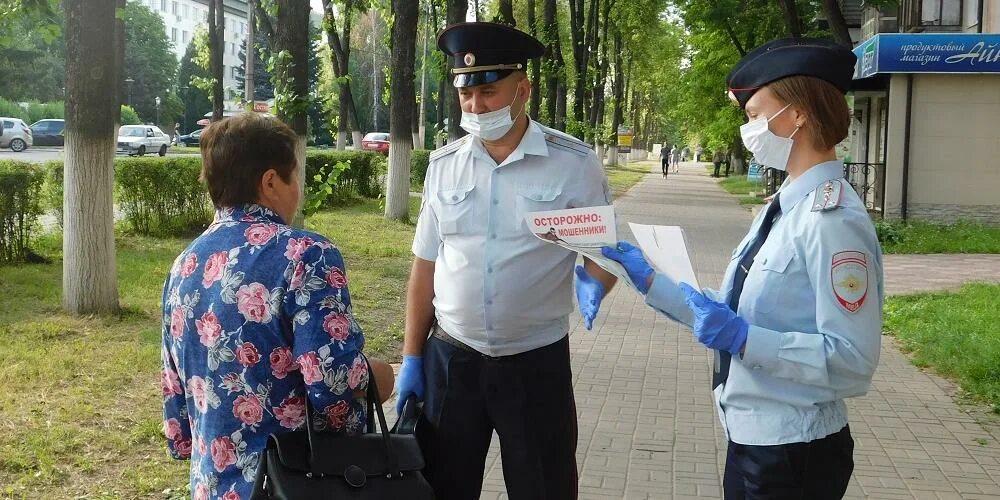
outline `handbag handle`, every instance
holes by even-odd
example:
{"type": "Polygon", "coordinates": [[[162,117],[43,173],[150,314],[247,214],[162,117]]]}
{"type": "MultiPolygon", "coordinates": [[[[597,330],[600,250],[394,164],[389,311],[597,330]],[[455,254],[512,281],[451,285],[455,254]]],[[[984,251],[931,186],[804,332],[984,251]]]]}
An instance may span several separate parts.
{"type": "MultiPolygon", "coordinates": [[[[358,353],[364,359],[368,373],[368,382],[366,392],[368,416],[368,421],[371,422],[371,413],[373,408],[377,415],[383,443],[388,463],[390,476],[397,477],[401,476],[398,464],[398,460],[392,448],[389,430],[381,405],[378,401],[378,387],[369,361],[365,353],[358,353]]],[[[306,389],[306,428],[311,476],[320,478],[323,474],[317,470],[315,454],[313,420],[313,408],[306,389]]],[[[370,424],[367,432],[371,432],[370,424]]]]}

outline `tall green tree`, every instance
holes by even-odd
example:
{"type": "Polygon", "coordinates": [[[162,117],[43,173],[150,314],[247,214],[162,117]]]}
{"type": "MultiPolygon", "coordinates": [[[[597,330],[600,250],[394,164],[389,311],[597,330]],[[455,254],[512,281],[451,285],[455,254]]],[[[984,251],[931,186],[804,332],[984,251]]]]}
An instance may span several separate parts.
{"type": "Polygon", "coordinates": [[[51,11],[50,22],[20,11],[10,13],[10,18],[0,24],[0,83],[0,96],[15,101],[60,101],[64,99],[65,75],[65,41],[58,26],[63,22],[62,10],[58,6],[51,11]]]}
{"type": "Polygon", "coordinates": [[[125,39],[123,81],[118,83],[121,93],[144,122],[153,122],[157,116],[156,97],[161,99],[161,118],[170,115],[167,104],[173,97],[178,64],[173,52],[173,45],[167,36],[162,18],[141,2],[127,2],[123,11],[123,18],[125,29],[125,39]],[[134,80],[130,85],[126,84],[125,79],[134,80]]]}
{"type": "MultiPolygon", "coordinates": [[[[274,98],[274,88],[271,77],[267,67],[267,60],[271,56],[270,44],[267,34],[262,31],[256,31],[255,35],[253,60],[254,68],[254,100],[265,101],[274,98]]],[[[239,65],[237,66],[235,78],[237,85],[237,89],[241,96],[246,96],[246,66],[247,54],[245,43],[238,52],[239,65]]]]}
{"type": "Polygon", "coordinates": [[[192,41],[187,48],[179,66],[177,78],[176,88],[183,105],[180,116],[181,130],[188,133],[198,127],[196,123],[206,113],[210,112],[212,108],[209,92],[201,82],[210,81],[210,74],[206,68],[198,64],[199,52],[207,54],[207,33],[203,28],[195,31],[192,41]]]}

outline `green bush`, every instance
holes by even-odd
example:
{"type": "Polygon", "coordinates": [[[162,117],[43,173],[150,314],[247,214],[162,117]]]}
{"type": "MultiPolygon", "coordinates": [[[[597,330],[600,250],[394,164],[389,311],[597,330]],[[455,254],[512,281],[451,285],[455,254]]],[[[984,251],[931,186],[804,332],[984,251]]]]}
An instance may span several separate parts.
{"type": "Polygon", "coordinates": [[[143,124],[139,116],[135,110],[131,107],[126,105],[121,105],[120,115],[120,119],[121,125],[132,125],[143,124]]]}
{"type": "MultiPolygon", "coordinates": [[[[0,98],[0,116],[19,118],[30,125],[41,119],[65,119],[64,105],[63,101],[45,102],[45,103],[33,101],[29,102],[24,106],[16,102],[0,98]]],[[[136,111],[128,106],[122,105],[120,113],[121,124],[125,125],[142,123],[136,111]]]]}
{"type": "Polygon", "coordinates": [[[430,150],[420,149],[413,149],[411,157],[411,185],[415,187],[422,187],[426,174],[429,163],[430,150]]]}
{"type": "Polygon", "coordinates": [[[42,170],[30,163],[7,160],[0,160],[0,263],[22,262],[27,256],[30,229],[42,212],[39,196],[39,189],[43,180],[42,170]]]}
{"type": "Polygon", "coordinates": [[[211,220],[210,200],[206,189],[200,181],[201,161],[200,157],[169,157],[141,158],[120,158],[115,161],[116,197],[128,228],[135,232],[144,235],[181,235],[208,224],[211,220]]]}
{"type": "Polygon", "coordinates": [[[904,238],[905,226],[902,222],[881,220],[875,220],[874,225],[879,242],[883,247],[888,246],[896,245],[902,242],[904,238]]]}
{"type": "Polygon", "coordinates": [[[41,193],[40,200],[43,211],[49,211],[54,212],[58,225],[62,228],[63,220],[63,183],[64,165],[62,161],[54,160],[43,164],[41,168],[44,176],[44,180],[41,189],[41,193]]]}
{"type": "Polygon", "coordinates": [[[381,187],[378,176],[378,154],[365,151],[338,151],[314,150],[307,152],[306,165],[306,175],[307,191],[320,189],[322,182],[316,180],[316,175],[322,175],[323,169],[329,169],[338,163],[344,163],[348,165],[347,169],[340,172],[335,190],[334,197],[328,200],[331,201],[355,195],[367,198],[377,198],[381,192],[381,187]]]}
{"type": "Polygon", "coordinates": [[[44,103],[33,101],[26,103],[26,106],[22,106],[19,103],[0,98],[0,116],[12,117],[21,119],[30,125],[35,122],[42,119],[60,119],[64,118],[64,106],[62,101],[44,103]]]}

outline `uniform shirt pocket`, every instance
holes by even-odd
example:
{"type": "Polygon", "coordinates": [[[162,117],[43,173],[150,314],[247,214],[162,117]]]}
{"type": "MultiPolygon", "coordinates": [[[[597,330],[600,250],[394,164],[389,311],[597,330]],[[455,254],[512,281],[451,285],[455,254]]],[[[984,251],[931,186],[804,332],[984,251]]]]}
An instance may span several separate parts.
{"type": "Polygon", "coordinates": [[[439,215],[439,227],[441,235],[446,235],[459,233],[466,229],[473,214],[473,197],[474,185],[469,185],[438,191],[438,198],[441,207],[439,215]]]}
{"type": "Polygon", "coordinates": [[[522,227],[525,215],[532,212],[538,212],[556,210],[563,208],[559,203],[558,199],[561,194],[562,190],[561,186],[538,184],[525,184],[517,186],[517,195],[515,200],[517,216],[514,225],[515,229],[522,227]]]}
{"type": "MultiPolygon", "coordinates": [[[[756,278],[761,280],[758,294],[753,307],[755,312],[765,314],[773,311],[781,302],[782,297],[786,297],[785,290],[792,266],[791,264],[795,257],[795,248],[781,248],[772,254],[764,256],[758,256],[759,264],[759,271],[756,278]]],[[[757,267],[758,263],[753,266],[757,267]]]]}

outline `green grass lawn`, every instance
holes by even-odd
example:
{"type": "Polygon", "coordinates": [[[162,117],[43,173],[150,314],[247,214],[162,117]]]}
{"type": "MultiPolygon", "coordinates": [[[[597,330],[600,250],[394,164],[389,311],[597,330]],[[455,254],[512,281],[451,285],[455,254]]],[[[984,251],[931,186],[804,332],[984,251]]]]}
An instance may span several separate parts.
{"type": "MultiPolygon", "coordinates": [[[[741,204],[746,205],[763,204],[763,198],[761,195],[763,191],[763,186],[760,182],[754,181],[748,181],[746,175],[733,175],[733,176],[721,178],[717,183],[727,192],[736,196],[741,204]],[[751,196],[749,193],[755,193],[751,196]]],[[[712,169],[709,169],[710,174],[712,169]]]]}
{"type": "Polygon", "coordinates": [[[659,167],[656,162],[645,162],[634,162],[624,166],[610,167],[605,167],[605,171],[612,191],[612,197],[616,198],[623,194],[636,184],[647,174],[651,172],[653,167],[659,167]]]}
{"type": "Polygon", "coordinates": [[[885,254],[968,253],[984,253],[995,254],[1000,253],[1000,226],[990,226],[968,222],[960,222],[948,225],[944,225],[918,221],[913,221],[905,223],[899,222],[877,221],[876,228],[885,254]]]}
{"type": "Polygon", "coordinates": [[[956,292],[942,292],[888,298],[885,309],[884,322],[886,331],[898,339],[905,350],[911,353],[913,361],[917,366],[928,367],[957,381],[967,395],[976,401],[991,404],[994,413],[1000,413],[1000,333],[996,326],[996,313],[1000,308],[1000,284],[967,284],[956,292]]]}
{"type": "MultiPolygon", "coordinates": [[[[123,313],[116,317],[77,317],[61,313],[61,241],[57,234],[36,239],[34,249],[55,260],[50,264],[0,267],[0,281],[4,286],[4,298],[0,306],[0,498],[72,498],[88,494],[88,498],[132,498],[149,495],[160,496],[167,488],[184,497],[189,463],[171,460],[165,450],[161,430],[159,378],[161,288],[173,259],[191,240],[119,236],[117,240],[119,294],[123,313]]],[[[357,317],[367,335],[367,351],[393,361],[402,332],[404,291],[411,257],[412,224],[384,221],[378,200],[370,200],[310,216],[306,226],[333,239],[344,255],[357,317]]],[[[420,201],[412,199],[411,218],[415,220],[420,201]]]]}

